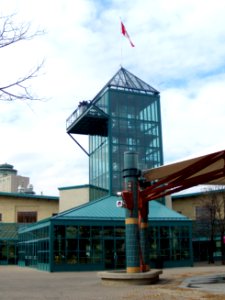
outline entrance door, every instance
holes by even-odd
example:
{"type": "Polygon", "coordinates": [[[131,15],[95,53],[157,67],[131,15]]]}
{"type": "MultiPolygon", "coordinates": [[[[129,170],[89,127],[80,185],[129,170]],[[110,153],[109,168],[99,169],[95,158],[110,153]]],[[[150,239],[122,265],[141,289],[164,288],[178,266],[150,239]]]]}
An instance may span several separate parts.
{"type": "Polygon", "coordinates": [[[105,269],[113,269],[115,268],[115,264],[114,255],[115,254],[114,247],[114,240],[108,239],[110,240],[105,240],[104,243],[104,247],[105,259],[104,257],[105,265],[105,269]]]}

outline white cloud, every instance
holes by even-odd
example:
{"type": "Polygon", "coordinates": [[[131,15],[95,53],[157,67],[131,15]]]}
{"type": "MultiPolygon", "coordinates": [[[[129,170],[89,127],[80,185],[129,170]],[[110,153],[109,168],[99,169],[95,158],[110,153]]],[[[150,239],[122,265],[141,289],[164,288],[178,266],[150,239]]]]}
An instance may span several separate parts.
{"type": "Polygon", "coordinates": [[[2,162],[12,163],[21,175],[29,176],[36,192],[42,191],[46,194],[58,194],[58,187],[74,185],[88,182],[88,161],[86,156],[66,133],[66,119],[74,111],[81,100],[92,99],[119,68],[120,64],[161,92],[161,102],[165,161],[175,160],[219,143],[223,140],[224,116],[224,105],[225,53],[224,49],[225,5],[223,1],[184,0],[158,0],[121,1],[67,0],[32,1],[22,0],[3,0],[1,4],[1,15],[18,12],[17,21],[31,22],[33,30],[44,29],[47,33],[32,41],[28,41],[8,49],[1,50],[1,62],[0,82],[25,73],[46,57],[46,62],[40,76],[31,82],[32,90],[41,97],[46,97],[49,101],[26,103],[17,102],[11,103],[0,102],[1,120],[0,135],[1,141],[0,156],[2,162]],[[120,16],[124,22],[136,48],[131,48],[128,41],[120,34],[120,16]]]}

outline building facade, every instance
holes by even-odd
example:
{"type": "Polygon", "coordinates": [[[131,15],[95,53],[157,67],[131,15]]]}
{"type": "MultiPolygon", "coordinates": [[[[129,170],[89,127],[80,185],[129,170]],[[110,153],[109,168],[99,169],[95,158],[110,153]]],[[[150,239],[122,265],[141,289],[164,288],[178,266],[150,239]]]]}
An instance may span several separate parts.
{"type": "Polygon", "coordinates": [[[19,237],[18,232],[20,228],[28,227],[28,224],[33,223],[39,222],[44,219],[51,217],[58,213],[59,205],[59,197],[37,195],[21,193],[12,193],[0,192],[0,265],[13,264],[17,264],[18,260],[18,245],[19,237]]]}
{"type": "Polygon", "coordinates": [[[225,194],[224,189],[215,187],[204,191],[195,193],[190,193],[174,195],[172,197],[172,206],[174,210],[186,216],[192,220],[193,226],[192,241],[194,260],[197,261],[205,261],[212,262],[218,260],[224,261],[223,251],[225,240],[224,235],[225,237],[225,194]]]}
{"type": "MultiPolygon", "coordinates": [[[[88,203],[72,208],[45,221],[35,223],[19,230],[19,265],[24,266],[32,266],[39,269],[51,271],[120,269],[125,267],[125,209],[116,207],[116,201],[122,199],[115,196],[118,192],[123,190],[123,180],[122,176],[124,152],[132,150],[139,153],[139,166],[140,170],[157,167],[163,163],[162,133],[159,92],[124,68],[121,68],[103,88],[92,101],[82,101],[77,108],[67,120],[67,133],[89,157],[89,196],[88,203]],[[77,140],[76,134],[89,136],[89,148],[87,152],[77,140]]],[[[193,262],[191,242],[192,238],[191,221],[186,217],[173,211],[164,205],[164,199],[158,199],[149,203],[150,213],[149,217],[148,240],[150,246],[149,257],[152,267],[192,266],[193,262]]],[[[86,199],[85,195],[79,195],[82,188],[67,190],[61,188],[67,208],[71,205],[77,204],[86,199]]]]}
{"type": "Polygon", "coordinates": [[[29,177],[22,176],[17,174],[17,170],[14,169],[13,165],[6,163],[4,164],[0,164],[0,191],[3,192],[9,192],[13,193],[24,192],[32,194],[34,194],[33,188],[31,184],[30,186],[30,181],[29,177]]]}
{"type": "MultiPolygon", "coordinates": [[[[28,266],[43,270],[54,272],[61,271],[82,271],[93,270],[124,269],[126,264],[125,245],[125,232],[124,209],[116,207],[116,201],[121,198],[114,196],[108,196],[71,209],[47,220],[42,221],[20,229],[19,234],[20,239],[18,244],[19,252],[19,258],[18,262],[20,266],[28,266]]],[[[157,201],[152,201],[149,205],[149,216],[148,241],[150,249],[149,253],[150,267],[155,268],[182,266],[192,266],[193,263],[191,241],[192,241],[191,230],[192,225],[189,219],[174,211],[166,207],[157,201]]]]}
{"type": "Polygon", "coordinates": [[[59,206],[59,212],[63,212],[64,211],[83,204],[89,202],[89,197],[90,187],[87,183],[86,185],[72,186],[67,187],[63,187],[59,188],[59,199],[60,197],[59,206]]]}
{"type": "Polygon", "coordinates": [[[10,193],[0,192],[0,221],[3,223],[32,223],[37,222],[43,219],[48,218],[58,213],[59,209],[59,197],[51,196],[36,195],[21,193],[10,193]]]}

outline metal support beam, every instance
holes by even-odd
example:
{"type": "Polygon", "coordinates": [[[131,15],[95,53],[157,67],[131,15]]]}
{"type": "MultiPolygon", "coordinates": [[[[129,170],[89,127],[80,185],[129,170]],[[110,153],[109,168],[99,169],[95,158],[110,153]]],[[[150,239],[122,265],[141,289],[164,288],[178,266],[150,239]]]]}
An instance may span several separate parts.
{"type": "Polygon", "coordinates": [[[221,151],[214,153],[210,154],[201,158],[178,171],[176,171],[162,178],[160,178],[154,182],[148,187],[141,192],[141,197],[145,202],[159,198],[173,193],[178,192],[191,187],[201,184],[213,183],[215,181],[216,185],[216,181],[225,177],[225,151],[221,151]]]}
{"type": "Polygon", "coordinates": [[[80,144],[70,133],[69,135],[76,143],[89,157],[90,155],[80,144]]]}

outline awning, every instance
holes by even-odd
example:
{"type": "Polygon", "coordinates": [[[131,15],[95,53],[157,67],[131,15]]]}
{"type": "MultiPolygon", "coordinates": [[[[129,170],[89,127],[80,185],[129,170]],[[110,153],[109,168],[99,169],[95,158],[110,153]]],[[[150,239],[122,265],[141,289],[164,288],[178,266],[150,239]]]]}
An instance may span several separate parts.
{"type": "Polygon", "coordinates": [[[200,184],[206,184],[225,185],[225,149],[220,151],[190,159],[181,161],[156,168],[143,171],[143,175],[146,180],[150,182],[150,186],[144,191],[145,196],[150,200],[154,199],[186,189],[200,184]]]}

